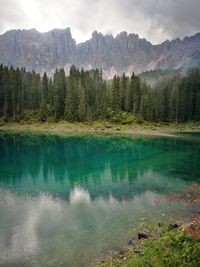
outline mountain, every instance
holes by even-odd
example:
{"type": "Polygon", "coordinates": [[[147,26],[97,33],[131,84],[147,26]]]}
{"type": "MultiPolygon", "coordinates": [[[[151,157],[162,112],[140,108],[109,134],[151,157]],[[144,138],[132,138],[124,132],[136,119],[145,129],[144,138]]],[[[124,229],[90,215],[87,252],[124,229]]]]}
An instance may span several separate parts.
{"type": "Polygon", "coordinates": [[[137,34],[127,34],[127,32],[121,32],[115,38],[111,35],[104,35],[95,31],[90,39],[84,43],[76,44],[76,42],[72,37],[70,29],[66,29],[55,29],[45,33],[41,33],[34,29],[28,30],[12,30],[0,35],[0,63],[8,66],[21,67],[25,67],[28,71],[33,69],[37,72],[42,73],[46,70],[50,75],[57,68],[64,67],[67,72],[72,64],[86,69],[95,68],[102,68],[106,79],[111,77],[116,73],[121,75],[124,71],[127,75],[131,75],[133,71],[137,74],[145,71],[156,70],[169,70],[182,68],[185,69],[192,67],[200,66],[200,33],[190,37],[185,37],[183,40],[177,39],[170,41],[166,41],[158,45],[153,45],[145,39],[141,39],[137,34]]]}

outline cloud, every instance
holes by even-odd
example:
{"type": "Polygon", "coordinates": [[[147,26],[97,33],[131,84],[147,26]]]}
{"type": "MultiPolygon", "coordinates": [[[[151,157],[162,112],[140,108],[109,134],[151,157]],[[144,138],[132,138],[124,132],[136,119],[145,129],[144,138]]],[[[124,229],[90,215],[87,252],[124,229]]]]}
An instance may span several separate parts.
{"type": "MultiPolygon", "coordinates": [[[[138,0],[137,10],[151,21],[151,27],[149,29],[151,33],[154,29],[161,31],[160,32],[165,34],[172,38],[179,37],[183,37],[188,34],[189,35],[194,33],[200,30],[200,21],[198,16],[200,8],[200,0],[192,0],[188,1],[182,0],[164,0],[166,1],[160,0],[155,1],[153,0],[138,0]]],[[[132,1],[126,1],[129,2],[129,9],[130,10],[132,1]]]]}
{"type": "Polygon", "coordinates": [[[136,33],[155,43],[161,42],[168,38],[169,39],[193,34],[200,30],[200,22],[199,18],[200,0],[192,0],[188,1],[182,0],[118,0],[53,0],[0,0],[1,7],[0,12],[0,33],[13,28],[35,28],[41,31],[47,31],[56,28],[63,28],[70,27],[74,38],[79,42],[84,40],[90,38],[92,31],[97,30],[106,33],[111,32],[114,34],[125,30],[128,32],[136,33]]]}
{"type": "Polygon", "coordinates": [[[1,5],[0,12],[0,32],[3,32],[9,29],[13,28],[18,27],[19,24],[24,22],[25,16],[25,15],[19,2],[20,1],[11,0],[5,1],[7,0],[0,0],[0,7],[1,5]],[[17,1],[17,6],[16,4],[17,1]]]}

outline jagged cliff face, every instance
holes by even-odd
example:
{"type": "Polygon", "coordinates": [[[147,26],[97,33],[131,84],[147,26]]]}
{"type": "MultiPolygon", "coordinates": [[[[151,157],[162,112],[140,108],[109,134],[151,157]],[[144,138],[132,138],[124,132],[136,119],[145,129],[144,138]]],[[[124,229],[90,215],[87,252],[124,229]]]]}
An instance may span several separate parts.
{"type": "Polygon", "coordinates": [[[77,46],[77,57],[79,66],[86,66],[90,65],[93,67],[102,67],[104,71],[122,73],[123,71],[132,73],[133,71],[140,72],[146,69],[146,67],[152,59],[156,58],[156,54],[153,47],[150,43],[143,39],[139,39],[138,35],[132,34],[127,35],[127,33],[123,32],[116,36],[116,39],[112,36],[104,36],[100,33],[94,32],[90,40],[77,46]]]}
{"type": "Polygon", "coordinates": [[[73,64],[75,63],[76,53],[76,42],[72,39],[70,29],[62,30],[55,30],[45,33],[40,33],[33,29],[34,30],[13,30],[6,33],[0,36],[0,63],[2,63],[9,66],[12,65],[15,67],[25,67],[29,70],[33,69],[38,72],[49,71],[58,67],[64,66],[68,63],[73,64]]]}
{"type": "Polygon", "coordinates": [[[73,63],[78,67],[91,68],[102,68],[106,78],[110,78],[115,74],[121,74],[124,72],[130,76],[132,72],[139,73],[149,70],[162,69],[162,70],[194,67],[200,65],[200,33],[191,37],[187,37],[183,40],[178,39],[171,41],[167,41],[159,45],[153,45],[145,39],[140,39],[138,35],[122,32],[114,38],[112,35],[104,35],[100,33],[94,32],[91,39],[83,43],[77,45],[71,35],[70,28],[63,30],[56,29],[46,33],[41,33],[35,30],[12,30],[0,36],[0,63],[10,66],[19,67],[25,67],[29,70],[34,70],[41,73],[45,71],[51,74],[57,68],[64,67],[67,72],[73,63]]]}

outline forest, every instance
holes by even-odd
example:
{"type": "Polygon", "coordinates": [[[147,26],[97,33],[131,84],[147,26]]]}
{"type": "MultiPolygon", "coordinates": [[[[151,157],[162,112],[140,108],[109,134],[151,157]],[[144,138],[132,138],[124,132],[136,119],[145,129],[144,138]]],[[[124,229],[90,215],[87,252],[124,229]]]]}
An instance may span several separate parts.
{"type": "Polygon", "coordinates": [[[57,69],[52,77],[48,77],[46,72],[41,76],[34,71],[28,72],[24,68],[18,69],[10,68],[0,65],[0,117],[2,121],[13,121],[28,120],[33,118],[39,121],[51,120],[55,121],[63,119],[70,122],[97,120],[110,120],[114,122],[129,122],[129,117],[134,115],[140,123],[144,120],[156,122],[177,122],[200,121],[200,69],[194,69],[190,70],[184,75],[178,74],[162,80],[151,86],[146,83],[133,73],[130,78],[124,74],[120,77],[115,75],[111,81],[107,81],[103,79],[102,70],[97,69],[88,71],[72,66],[68,75],[66,75],[64,69],[57,69]]]}

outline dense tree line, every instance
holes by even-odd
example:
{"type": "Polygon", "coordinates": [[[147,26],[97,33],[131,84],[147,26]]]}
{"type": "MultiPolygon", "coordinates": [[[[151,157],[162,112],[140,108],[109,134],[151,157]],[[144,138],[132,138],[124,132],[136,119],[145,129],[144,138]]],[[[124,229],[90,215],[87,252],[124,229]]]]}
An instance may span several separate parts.
{"type": "Polygon", "coordinates": [[[33,71],[28,73],[24,68],[20,69],[10,68],[0,65],[0,119],[17,121],[24,119],[36,118],[42,121],[49,119],[57,120],[64,119],[70,122],[105,119],[121,122],[128,115],[132,114],[141,120],[172,122],[183,122],[192,120],[196,121],[200,121],[200,71],[196,69],[189,71],[183,78],[179,75],[163,80],[152,87],[141,81],[139,77],[133,74],[130,78],[124,75],[121,77],[115,75],[112,81],[104,81],[102,75],[102,70],[94,70],[88,71],[80,70],[73,66],[71,68],[68,76],[65,75],[64,69],[56,70],[52,78],[48,77],[45,72],[42,77],[33,71]]]}

